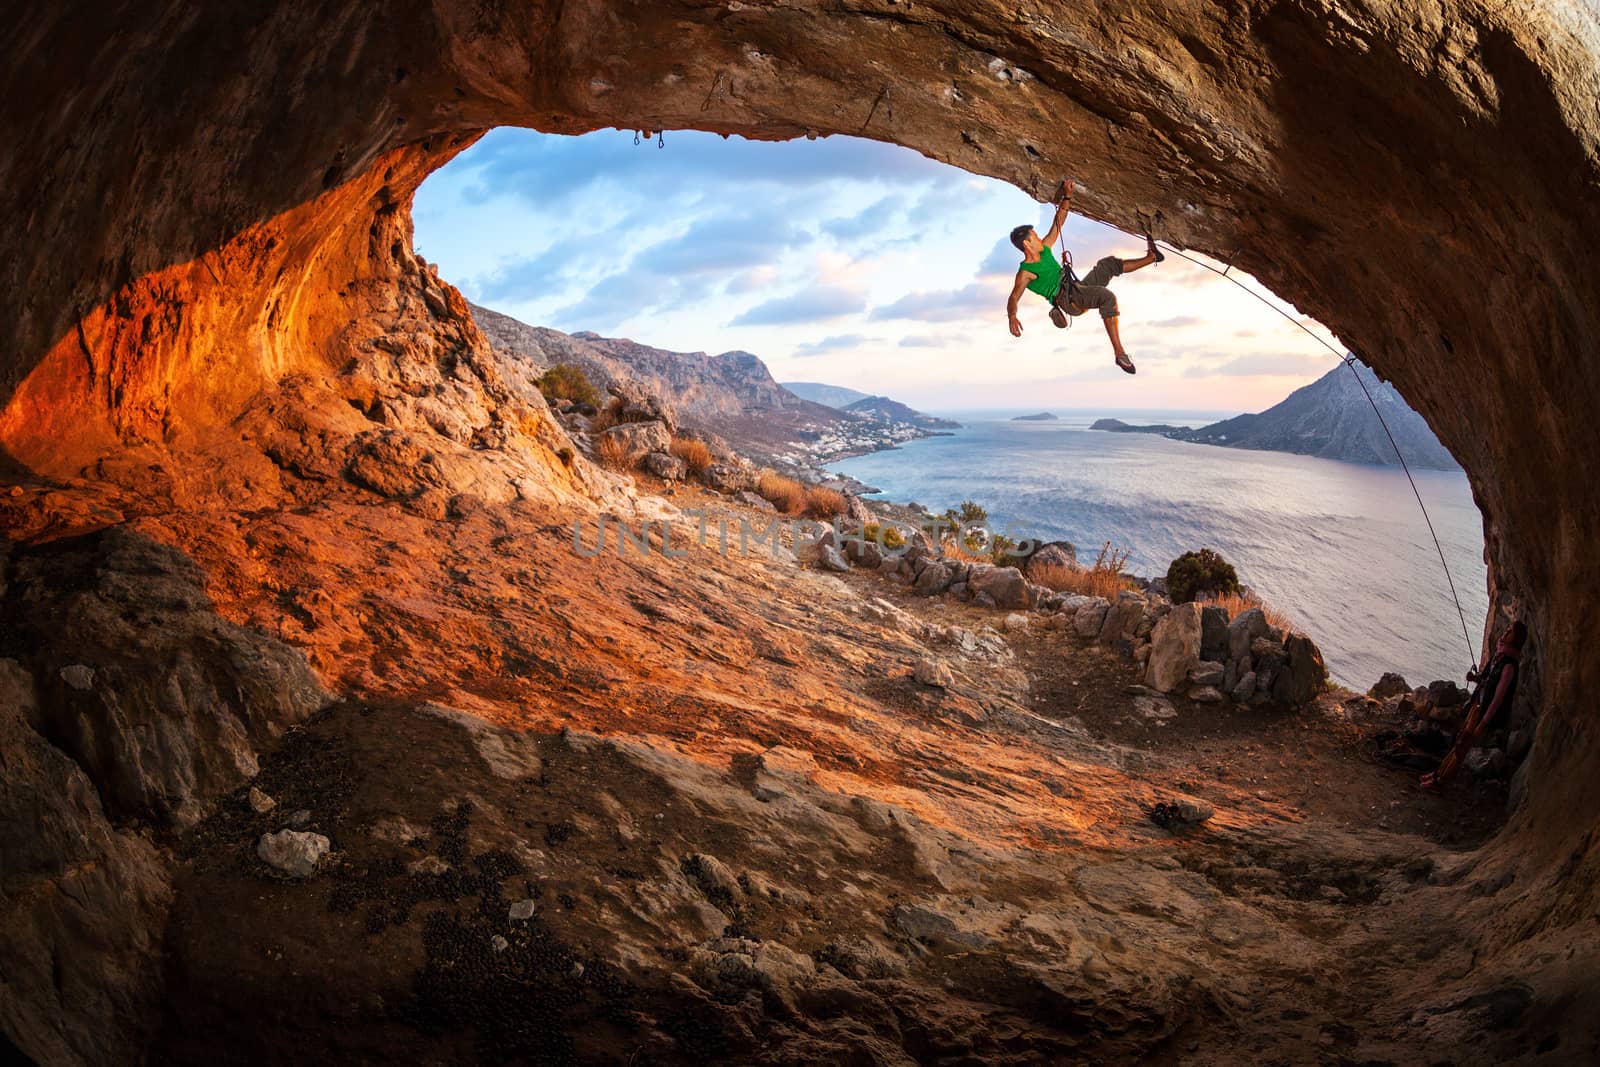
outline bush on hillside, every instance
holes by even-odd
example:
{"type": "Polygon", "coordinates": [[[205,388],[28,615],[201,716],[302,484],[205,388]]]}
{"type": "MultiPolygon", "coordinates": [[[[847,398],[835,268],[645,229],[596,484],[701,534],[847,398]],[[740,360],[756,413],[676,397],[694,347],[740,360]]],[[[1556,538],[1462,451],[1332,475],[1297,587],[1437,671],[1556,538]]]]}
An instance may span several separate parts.
{"type": "Polygon", "coordinates": [[[600,406],[601,399],[597,390],[580,368],[571,364],[561,363],[549,368],[535,383],[547,400],[564,399],[596,407],[600,406]]]}
{"type": "Polygon", "coordinates": [[[1171,562],[1166,578],[1168,594],[1174,604],[1190,602],[1201,596],[1216,596],[1240,593],[1241,587],[1234,567],[1213,550],[1206,548],[1198,551],[1187,552],[1171,562]]]}
{"type": "Polygon", "coordinates": [[[684,463],[689,473],[693,475],[698,475],[713,465],[713,456],[709,448],[703,441],[679,436],[672,439],[669,452],[684,463]]]}

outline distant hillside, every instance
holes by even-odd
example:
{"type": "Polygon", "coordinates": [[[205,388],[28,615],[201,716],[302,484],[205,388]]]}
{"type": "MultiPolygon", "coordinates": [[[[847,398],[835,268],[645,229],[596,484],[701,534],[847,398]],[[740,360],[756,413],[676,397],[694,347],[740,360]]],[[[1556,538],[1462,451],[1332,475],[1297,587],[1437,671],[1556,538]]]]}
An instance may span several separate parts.
{"type": "Polygon", "coordinates": [[[734,351],[719,354],[671,352],[621,338],[605,338],[587,331],[572,334],[530,325],[490,309],[471,304],[475,321],[493,345],[522,363],[534,377],[558,363],[577,365],[601,392],[618,378],[632,378],[670,403],[685,426],[722,436],[737,449],[761,460],[805,465],[875,450],[926,435],[927,430],[908,419],[884,419],[843,411],[796,396],[773,379],[762,359],[748,352],[734,351]]]}
{"type": "MultiPolygon", "coordinates": [[[[1399,459],[1360,385],[1347,367],[1337,366],[1315,382],[1291,393],[1285,400],[1261,413],[1243,415],[1185,433],[1184,440],[1251,449],[1281,451],[1359,463],[1398,465],[1399,459]]],[[[1409,464],[1417,467],[1454,470],[1460,466],[1434,435],[1423,418],[1407,406],[1393,386],[1380,380],[1364,363],[1355,365],[1409,464]]]]}
{"type": "Polygon", "coordinates": [[[1053,413],[1047,411],[1034,414],[1014,417],[1011,421],[1058,421],[1060,417],[1053,413]]]}
{"type": "Polygon", "coordinates": [[[961,427],[958,422],[925,414],[884,396],[868,396],[844,406],[843,411],[875,419],[907,423],[929,430],[953,430],[961,427]]]}
{"type": "Polygon", "coordinates": [[[1357,463],[1399,465],[1399,459],[1384,430],[1384,422],[1412,467],[1458,471],[1459,465],[1434,435],[1423,418],[1407,406],[1393,386],[1379,380],[1372,370],[1359,362],[1355,365],[1383,416],[1382,424],[1350,369],[1337,366],[1315,382],[1291,393],[1285,400],[1261,413],[1241,415],[1197,429],[1165,426],[1135,426],[1113,419],[1098,420],[1090,429],[1124,432],[1157,433],[1176,439],[1228,447],[1287,452],[1357,463]]]}
{"type": "Polygon", "coordinates": [[[835,408],[843,408],[857,401],[869,398],[870,394],[855,389],[814,382],[781,382],[782,386],[801,398],[835,408]]]}

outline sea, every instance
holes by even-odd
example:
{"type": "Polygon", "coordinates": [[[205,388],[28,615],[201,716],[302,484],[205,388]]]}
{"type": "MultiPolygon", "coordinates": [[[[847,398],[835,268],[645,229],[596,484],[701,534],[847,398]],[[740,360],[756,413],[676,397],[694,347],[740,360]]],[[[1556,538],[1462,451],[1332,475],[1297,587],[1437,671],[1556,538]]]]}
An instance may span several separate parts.
{"type": "Polygon", "coordinates": [[[1020,411],[938,412],[963,424],[951,435],[918,439],[901,447],[830,463],[829,469],[876,487],[884,500],[919,503],[936,513],[970,499],[987,508],[993,530],[1017,538],[1072,541],[1082,563],[1092,563],[1105,541],[1129,553],[1126,571],[1147,576],[1164,575],[1171,560],[1188,550],[1210,546],[1234,564],[1241,581],[1290,618],[1316,641],[1335,681],[1362,692],[1387,671],[1400,671],[1413,686],[1439,678],[1460,679],[1479,651],[1488,598],[1482,522],[1463,472],[1412,471],[1438,536],[1465,616],[1466,635],[1422,512],[1402,469],[1175,441],[1155,435],[1088,430],[1090,423],[1107,416],[1135,424],[1206,425],[1237,412],[1129,410],[1057,411],[1058,421],[1013,421],[1020,411]]]}

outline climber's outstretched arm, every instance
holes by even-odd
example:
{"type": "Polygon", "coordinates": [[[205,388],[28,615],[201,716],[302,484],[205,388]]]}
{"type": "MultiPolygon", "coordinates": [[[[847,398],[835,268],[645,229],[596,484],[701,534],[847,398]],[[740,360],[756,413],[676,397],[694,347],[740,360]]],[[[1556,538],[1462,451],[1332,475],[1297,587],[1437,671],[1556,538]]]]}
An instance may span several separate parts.
{"type": "Polygon", "coordinates": [[[1070,209],[1072,196],[1075,189],[1075,182],[1070,178],[1064,180],[1062,184],[1063,198],[1059,200],[1052,225],[1042,239],[1043,243],[1048,247],[1053,247],[1059,238],[1062,227],[1070,209]]]}

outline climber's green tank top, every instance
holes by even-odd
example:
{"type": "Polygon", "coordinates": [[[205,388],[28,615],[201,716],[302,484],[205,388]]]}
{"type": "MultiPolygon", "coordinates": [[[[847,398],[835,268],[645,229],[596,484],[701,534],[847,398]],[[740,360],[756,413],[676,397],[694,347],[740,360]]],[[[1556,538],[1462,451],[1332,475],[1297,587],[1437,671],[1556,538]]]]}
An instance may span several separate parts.
{"type": "Polygon", "coordinates": [[[1026,288],[1044,297],[1048,301],[1053,301],[1060,287],[1061,269],[1049,246],[1041,249],[1039,261],[1031,262],[1024,261],[1020,265],[1020,269],[1035,276],[1028,284],[1026,288]]]}

